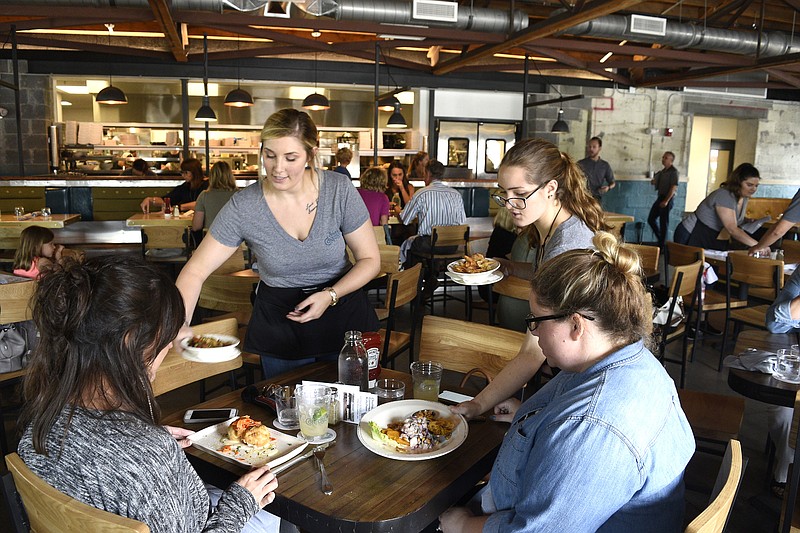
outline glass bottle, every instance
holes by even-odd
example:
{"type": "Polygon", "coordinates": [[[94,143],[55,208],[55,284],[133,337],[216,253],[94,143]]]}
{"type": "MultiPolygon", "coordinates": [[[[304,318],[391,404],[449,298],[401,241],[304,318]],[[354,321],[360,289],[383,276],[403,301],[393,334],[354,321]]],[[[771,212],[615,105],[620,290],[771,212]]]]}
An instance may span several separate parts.
{"type": "Polygon", "coordinates": [[[338,399],[338,389],[334,387],[331,387],[330,408],[329,407],[328,420],[329,426],[334,426],[340,422],[339,412],[340,414],[340,403],[338,399]]]}
{"type": "Polygon", "coordinates": [[[362,391],[368,391],[368,359],[366,350],[362,339],[362,335],[360,331],[349,331],[345,333],[345,342],[338,359],[338,377],[340,382],[349,385],[358,385],[362,391]]]}

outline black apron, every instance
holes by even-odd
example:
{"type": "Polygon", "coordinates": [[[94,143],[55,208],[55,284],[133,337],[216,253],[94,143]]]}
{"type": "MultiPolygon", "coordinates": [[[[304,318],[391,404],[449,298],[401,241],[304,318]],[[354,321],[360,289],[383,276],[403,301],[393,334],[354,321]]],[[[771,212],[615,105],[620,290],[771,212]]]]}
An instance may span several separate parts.
{"type": "Polygon", "coordinates": [[[300,302],[310,295],[336,282],[334,279],[330,284],[304,288],[281,288],[269,287],[262,280],[259,285],[252,315],[244,342],[244,349],[249,352],[280,359],[295,360],[338,352],[344,346],[344,333],[351,330],[366,331],[377,331],[380,326],[374,308],[370,305],[365,292],[359,289],[350,294],[340,297],[336,306],[329,307],[320,318],[306,323],[297,323],[285,317],[300,302]]]}
{"type": "Polygon", "coordinates": [[[729,249],[729,241],[716,239],[721,230],[715,230],[706,225],[698,219],[692,232],[689,237],[687,245],[699,247],[706,249],[725,251],[729,249]]]}

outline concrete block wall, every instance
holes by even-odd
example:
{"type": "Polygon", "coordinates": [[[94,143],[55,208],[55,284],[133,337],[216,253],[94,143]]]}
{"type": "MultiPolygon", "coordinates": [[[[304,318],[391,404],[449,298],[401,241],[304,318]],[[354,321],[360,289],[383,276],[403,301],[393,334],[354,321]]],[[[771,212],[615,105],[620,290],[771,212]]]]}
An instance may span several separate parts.
{"type": "MultiPolygon", "coordinates": [[[[46,174],[49,168],[47,129],[52,120],[52,90],[48,75],[28,75],[26,61],[20,61],[20,109],[16,109],[14,91],[0,86],[0,106],[9,110],[8,115],[0,121],[0,175],[11,176],[19,174],[17,142],[17,121],[21,119],[23,140],[23,156],[25,175],[46,174]]],[[[13,69],[11,60],[0,61],[0,79],[13,84],[13,69]]]]}

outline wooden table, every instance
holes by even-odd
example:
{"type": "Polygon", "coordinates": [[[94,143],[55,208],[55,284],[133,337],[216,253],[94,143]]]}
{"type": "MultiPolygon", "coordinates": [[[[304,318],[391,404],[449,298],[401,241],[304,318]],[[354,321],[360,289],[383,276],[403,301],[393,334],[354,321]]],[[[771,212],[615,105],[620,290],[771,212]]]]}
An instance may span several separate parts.
{"type": "Polygon", "coordinates": [[[68,225],[79,221],[81,218],[79,214],[54,214],[49,217],[44,217],[40,215],[32,216],[27,215],[19,219],[13,214],[5,214],[0,214],[0,228],[18,228],[20,231],[26,227],[33,226],[40,226],[50,228],[62,228],[68,225]]]}
{"type": "MultiPolygon", "coordinates": [[[[358,426],[343,422],[336,425],[337,438],[325,456],[326,470],[335,490],[331,496],[324,496],[320,489],[320,479],[313,461],[304,461],[281,473],[275,501],[265,509],[306,530],[348,532],[420,531],[466,494],[490,471],[508,425],[489,421],[470,422],[468,439],[458,448],[445,456],[423,461],[398,461],[376,455],[363,446],[357,436],[358,426]]],[[[189,459],[203,478],[210,482],[230,483],[245,473],[246,469],[191,447],[186,449],[189,459]]],[[[231,407],[271,425],[275,413],[253,404],[245,403],[241,398],[241,391],[235,391],[199,405],[194,408],[231,407]]],[[[333,383],[337,378],[336,362],[326,362],[307,366],[273,379],[273,383],[294,384],[306,378],[333,383]]],[[[384,368],[380,376],[401,379],[406,383],[406,391],[411,391],[410,375],[384,368]]],[[[181,412],[168,416],[163,423],[186,427],[181,412]]]]}
{"type": "Polygon", "coordinates": [[[161,213],[146,214],[142,213],[137,213],[126,219],[126,226],[131,227],[155,226],[191,227],[194,214],[182,214],[176,218],[174,215],[167,216],[161,213]]]}
{"type": "MultiPolygon", "coordinates": [[[[793,408],[797,391],[800,390],[800,384],[792,384],[775,379],[769,374],[765,374],[760,372],[729,368],[727,381],[732,390],[749,398],[770,404],[793,408]]],[[[748,330],[740,333],[733,353],[737,354],[749,348],[754,348],[767,351],[774,351],[781,348],[788,348],[793,344],[797,344],[797,337],[793,334],[772,334],[768,332],[759,330],[748,330]]]]}
{"type": "Polygon", "coordinates": [[[155,379],[152,384],[154,395],[157,396],[191,383],[197,382],[210,377],[240,368],[243,360],[241,355],[229,361],[218,363],[201,363],[187,360],[180,356],[173,347],[168,353],[158,370],[155,379]]]}

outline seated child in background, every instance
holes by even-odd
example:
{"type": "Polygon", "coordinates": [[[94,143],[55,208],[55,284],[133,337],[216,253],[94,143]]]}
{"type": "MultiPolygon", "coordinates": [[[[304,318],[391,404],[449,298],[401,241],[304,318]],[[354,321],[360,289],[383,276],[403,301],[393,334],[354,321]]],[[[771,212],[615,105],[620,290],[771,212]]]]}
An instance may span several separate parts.
{"type": "Polygon", "coordinates": [[[63,245],[55,244],[55,235],[50,229],[38,226],[29,226],[20,233],[20,244],[14,257],[13,273],[19,276],[36,279],[56,263],[61,263],[63,258],[69,255],[79,261],[83,260],[83,254],[77,251],[65,249],[63,245]]]}

